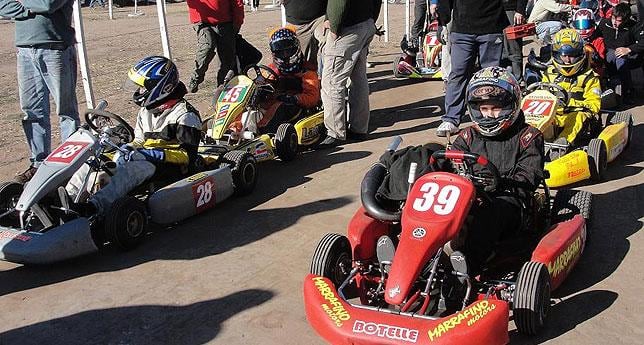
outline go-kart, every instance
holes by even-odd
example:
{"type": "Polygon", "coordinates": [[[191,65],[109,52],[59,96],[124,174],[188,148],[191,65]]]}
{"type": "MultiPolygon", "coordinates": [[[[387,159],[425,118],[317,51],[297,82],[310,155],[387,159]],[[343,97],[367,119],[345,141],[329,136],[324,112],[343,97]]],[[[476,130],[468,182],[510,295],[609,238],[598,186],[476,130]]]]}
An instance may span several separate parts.
{"type": "Polygon", "coordinates": [[[293,159],[301,148],[312,147],[322,139],[325,133],[324,118],[323,110],[318,109],[308,112],[304,112],[294,121],[280,124],[275,133],[260,134],[256,125],[263,116],[260,104],[270,97],[274,97],[278,77],[272,69],[263,65],[253,65],[248,67],[244,74],[238,75],[229,79],[222,90],[216,93],[215,113],[203,121],[208,124],[205,141],[201,151],[213,155],[222,154],[231,150],[250,152],[258,162],[269,160],[278,157],[283,161],[289,161],[293,159]],[[236,127],[234,123],[241,123],[241,128],[236,127]]]}
{"type": "Polygon", "coordinates": [[[23,264],[47,264],[94,252],[108,244],[122,250],[131,249],[142,241],[149,221],[162,225],[174,223],[211,208],[233,195],[250,193],[255,185],[256,169],[254,156],[244,152],[232,151],[221,157],[213,164],[203,167],[202,171],[186,178],[182,175],[171,181],[158,181],[153,177],[126,196],[116,200],[104,214],[84,215],[74,209],[74,205],[84,201],[99,188],[109,182],[109,177],[117,165],[110,157],[134,138],[134,130],[119,116],[101,109],[90,109],[85,114],[86,123],[59,146],[44,160],[31,180],[24,186],[14,182],[0,183],[0,259],[23,264]],[[84,178],[79,194],[71,201],[64,187],[76,172],[85,164],[89,165],[89,172],[84,178]]]}
{"type": "Polygon", "coordinates": [[[401,56],[393,60],[393,73],[396,78],[415,78],[442,79],[441,65],[442,57],[442,45],[439,40],[438,35],[438,21],[433,21],[428,26],[426,33],[423,34],[418,45],[422,50],[416,54],[415,62],[413,56],[406,53],[410,44],[406,35],[403,36],[400,44],[402,52],[401,56]]]}
{"type": "Polygon", "coordinates": [[[321,239],[313,255],[310,272],[304,280],[304,298],[307,317],[312,327],[331,344],[506,344],[509,340],[508,332],[509,312],[512,311],[514,323],[520,333],[536,334],[544,324],[550,304],[550,292],[560,286],[580,257],[586,241],[586,220],[590,215],[591,194],[580,191],[561,191],[555,195],[553,207],[547,186],[524,208],[527,220],[518,238],[499,243],[494,259],[488,259],[480,276],[469,276],[462,268],[465,257],[454,252],[448,255],[446,246],[466,225],[471,204],[478,198],[486,198],[485,186],[497,184],[500,178],[496,169],[485,157],[461,151],[437,151],[432,154],[431,165],[437,168],[439,159],[448,159],[456,168],[457,173],[435,171],[422,175],[413,183],[415,167],[410,167],[410,190],[403,207],[396,207],[376,197],[376,191],[387,172],[383,165],[374,165],[364,177],[361,188],[362,207],[355,213],[348,227],[348,235],[328,234],[321,239]],[[485,173],[474,173],[473,165],[485,167],[485,173]],[[462,291],[461,298],[455,298],[451,291],[462,291]]]}
{"type": "Polygon", "coordinates": [[[569,96],[568,92],[557,84],[537,82],[530,85],[526,88],[526,94],[523,98],[521,107],[526,118],[526,122],[540,130],[544,135],[546,150],[550,161],[546,163],[545,169],[549,172],[549,178],[545,181],[549,187],[560,187],[588,179],[594,182],[601,181],[608,163],[616,159],[630,143],[632,132],[633,122],[631,113],[604,110],[589,119],[573,144],[557,142],[558,129],[555,117],[559,108],[563,108],[564,114],[579,111],[589,111],[584,108],[573,108],[562,105],[568,104],[569,96]]]}

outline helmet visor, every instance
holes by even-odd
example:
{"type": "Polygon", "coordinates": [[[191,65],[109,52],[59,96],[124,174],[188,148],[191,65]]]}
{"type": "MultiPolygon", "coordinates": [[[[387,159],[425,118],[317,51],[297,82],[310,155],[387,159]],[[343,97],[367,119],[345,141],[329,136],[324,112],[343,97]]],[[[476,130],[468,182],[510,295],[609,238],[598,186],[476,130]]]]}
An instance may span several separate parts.
{"type": "Polygon", "coordinates": [[[594,26],[594,23],[589,19],[585,18],[581,18],[574,21],[574,26],[576,30],[586,30],[594,26]]]}

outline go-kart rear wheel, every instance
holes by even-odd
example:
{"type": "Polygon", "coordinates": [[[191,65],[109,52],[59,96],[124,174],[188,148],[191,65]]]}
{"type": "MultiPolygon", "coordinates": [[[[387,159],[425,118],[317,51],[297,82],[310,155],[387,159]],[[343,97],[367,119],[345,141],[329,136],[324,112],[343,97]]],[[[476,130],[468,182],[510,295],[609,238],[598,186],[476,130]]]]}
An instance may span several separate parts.
{"type": "Polygon", "coordinates": [[[126,196],[115,201],[105,217],[104,224],[106,239],[118,249],[125,251],[135,248],[140,243],[147,232],[148,216],[147,209],[145,203],[137,198],[130,196],[126,196]]]}
{"type": "MultiPolygon", "coordinates": [[[[23,190],[23,185],[16,182],[11,181],[7,182],[0,183],[0,215],[11,210],[14,210],[18,200],[23,190]]],[[[6,215],[0,219],[0,225],[4,226],[17,227],[19,226],[19,221],[17,212],[13,212],[6,215]]]]}
{"type": "Polygon", "coordinates": [[[625,147],[623,148],[627,148],[630,144],[632,136],[633,126],[633,121],[632,114],[629,112],[617,112],[610,120],[611,124],[626,123],[628,128],[628,135],[625,147]]]}
{"type": "Polygon", "coordinates": [[[552,224],[572,219],[577,214],[581,215],[586,220],[586,241],[590,241],[590,234],[592,215],[592,194],[586,191],[572,190],[559,190],[554,199],[552,213],[552,224]]]}
{"type": "Polygon", "coordinates": [[[550,305],[550,276],[546,266],[544,264],[536,262],[526,262],[519,272],[513,298],[513,312],[514,322],[519,332],[530,335],[535,335],[544,325],[550,305]]]}
{"type": "Polygon", "coordinates": [[[288,123],[283,123],[278,126],[277,132],[274,138],[275,147],[278,157],[283,161],[290,161],[294,159],[297,154],[298,150],[298,137],[295,128],[292,124],[288,123]]]}
{"type": "Polygon", "coordinates": [[[607,166],[607,155],[606,146],[603,140],[596,138],[591,140],[587,148],[588,160],[591,177],[592,182],[598,182],[602,180],[605,171],[607,166]]]}
{"type": "Polygon", "coordinates": [[[223,158],[225,163],[223,164],[230,164],[234,187],[235,195],[239,196],[248,195],[254,190],[257,179],[257,173],[256,160],[252,154],[242,151],[231,151],[224,154],[223,158]]]}
{"type": "Polygon", "coordinates": [[[347,237],[338,234],[328,233],[319,241],[312,258],[310,273],[328,278],[338,288],[350,273],[352,266],[352,258],[350,242],[347,237]]]}

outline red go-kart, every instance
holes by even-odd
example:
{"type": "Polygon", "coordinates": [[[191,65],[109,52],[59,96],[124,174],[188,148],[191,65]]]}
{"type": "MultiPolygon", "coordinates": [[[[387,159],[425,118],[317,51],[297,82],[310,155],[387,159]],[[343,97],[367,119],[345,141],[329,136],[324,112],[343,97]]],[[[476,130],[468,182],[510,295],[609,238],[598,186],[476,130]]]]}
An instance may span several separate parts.
{"type": "MultiPolygon", "coordinates": [[[[560,286],[582,254],[586,239],[592,194],[582,191],[560,190],[552,201],[546,183],[524,207],[524,229],[511,239],[501,241],[479,275],[471,277],[461,269],[465,257],[448,253],[449,244],[467,224],[471,206],[478,199],[489,197],[483,189],[500,181],[496,167],[484,157],[476,154],[450,150],[434,152],[430,163],[432,171],[421,176],[412,184],[405,203],[399,207],[384,203],[374,196],[387,171],[383,165],[374,165],[363,179],[361,189],[362,207],[355,213],[348,227],[348,235],[328,234],[321,239],[312,258],[311,273],[304,280],[304,299],[307,317],[312,326],[324,339],[333,344],[505,344],[509,342],[508,326],[510,310],[519,333],[536,334],[543,325],[549,308],[551,291],[560,286]],[[456,173],[437,171],[439,166],[448,166],[440,159],[450,161],[456,173]],[[454,299],[452,291],[461,290],[460,299],[454,299]],[[475,172],[473,165],[484,167],[475,172]]],[[[410,181],[414,181],[415,167],[410,170],[410,181]]]]}

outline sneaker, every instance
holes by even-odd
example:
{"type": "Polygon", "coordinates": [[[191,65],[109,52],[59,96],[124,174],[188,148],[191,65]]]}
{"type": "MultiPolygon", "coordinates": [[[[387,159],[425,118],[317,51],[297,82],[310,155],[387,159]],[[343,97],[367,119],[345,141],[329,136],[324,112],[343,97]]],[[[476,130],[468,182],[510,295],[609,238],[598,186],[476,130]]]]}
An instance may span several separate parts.
{"type": "Polygon", "coordinates": [[[330,148],[335,147],[342,144],[345,141],[332,137],[333,136],[328,136],[318,144],[318,148],[321,149],[330,148]]]}
{"type": "Polygon", "coordinates": [[[457,126],[451,122],[447,121],[443,121],[437,129],[436,132],[437,136],[442,137],[446,137],[448,133],[449,134],[456,134],[460,131],[459,130],[458,126],[457,126]]]}
{"type": "Polygon", "coordinates": [[[37,167],[31,166],[28,167],[25,171],[21,173],[16,175],[14,179],[16,183],[24,184],[28,182],[32,179],[35,174],[37,170],[37,167]]]}
{"type": "Polygon", "coordinates": [[[198,87],[199,83],[194,80],[191,80],[189,83],[188,88],[188,92],[191,93],[195,93],[198,91],[198,87]]]}

